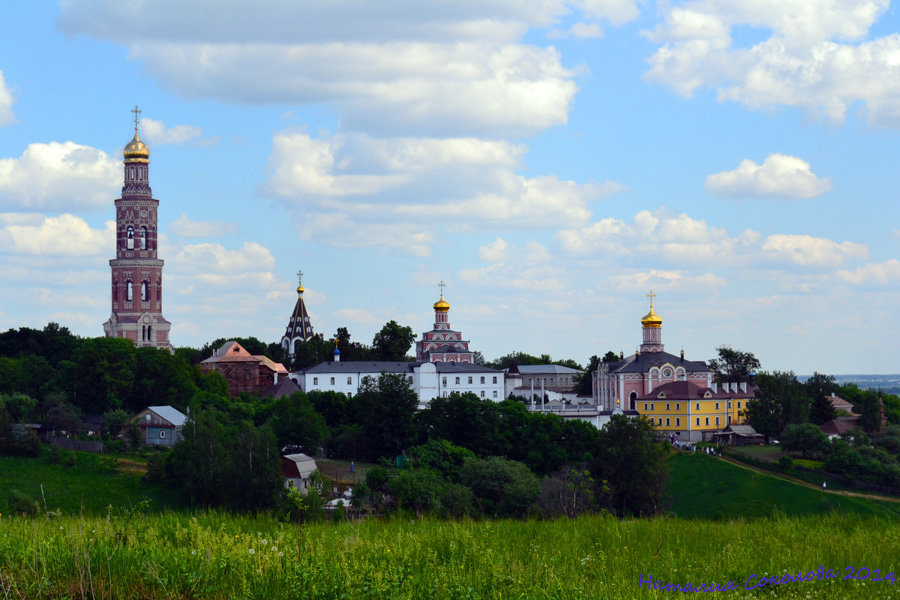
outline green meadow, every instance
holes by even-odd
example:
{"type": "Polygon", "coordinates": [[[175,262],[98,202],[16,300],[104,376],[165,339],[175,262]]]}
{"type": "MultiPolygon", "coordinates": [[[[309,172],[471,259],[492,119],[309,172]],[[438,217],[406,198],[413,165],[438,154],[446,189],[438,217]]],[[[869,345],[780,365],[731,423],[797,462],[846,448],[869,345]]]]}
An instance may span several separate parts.
{"type": "Polygon", "coordinates": [[[479,599],[483,598],[574,599],[664,598],[679,592],[647,589],[640,579],[678,584],[734,586],[736,590],[717,593],[735,598],[900,598],[900,589],[883,577],[900,568],[897,546],[900,528],[894,519],[838,515],[723,521],[669,519],[623,520],[601,515],[554,521],[506,521],[370,520],[352,523],[295,526],[264,517],[234,516],[218,512],[180,513],[108,517],[0,518],[0,596],[5,598],[210,599],[479,599]],[[763,578],[816,571],[821,564],[825,578],[745,590],[763,578]],[[850,566],[866,580],[843,580],[850,566]]]}
{"type": "Polygon", "coordinates": [[[715,592],[717,596],[737,598],[900,598],[900,587],[883,577],[899,570],[900,504],[828,494],[753,472],[705,455],[676,454],[672,459],[669,518],[622,520],[606,515],[585,516],[575,520],[442,521],[435,519],[374,519],[336,524],[293,525],[270,516],[240,516],[222,512],[178,510],[178,502],[161,487],[145,484],[135,472],[120,472],[124,464],[76,455],[74,464],[48,463],[46,459],[0,459],[0,484],[39,495],[42,483],[50,511],[60,509],[61,517],[0,515],[0,599],[298,599],[476,599],[667,598],[681,592],[649,589],[640,579],[678,585],[734,585],[734,590],[715,592]],[[822,578],[745,589],[761,580],[814,571],[823,566],[822,578]]]}

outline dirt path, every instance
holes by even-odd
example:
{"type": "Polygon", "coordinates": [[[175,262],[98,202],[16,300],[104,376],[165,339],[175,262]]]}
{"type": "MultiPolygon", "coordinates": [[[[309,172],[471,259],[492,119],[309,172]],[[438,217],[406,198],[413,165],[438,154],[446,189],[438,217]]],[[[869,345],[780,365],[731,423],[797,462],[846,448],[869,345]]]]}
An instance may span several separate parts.
{"type": "Polygon", "coordinates": [[[819,486],[786,475],[778,474],[756,467],[745,464],[735,459],[723,456],[718,458],[728,463],[753,472],[775,478],[822,492],[837,495],[863,498],[898,503],[900,503],[900,498],[864,493],[841,490],[824,490],[819,486]]]}

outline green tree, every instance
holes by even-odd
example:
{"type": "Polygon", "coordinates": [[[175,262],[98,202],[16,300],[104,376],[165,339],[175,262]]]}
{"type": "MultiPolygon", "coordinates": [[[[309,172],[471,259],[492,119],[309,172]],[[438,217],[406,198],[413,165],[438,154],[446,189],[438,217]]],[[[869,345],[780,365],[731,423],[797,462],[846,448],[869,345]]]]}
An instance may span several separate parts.
{"type": "Polygon", "coordinates": [[[661,512],[665,506],[664,496],[668,478],[667,458],[670,451],[670,445],[659,438],[653,424],[646,417],[630,418],[623,415],[613,415],[600,432],[595,458],[590,467],[591,474],[598,483],[608,485],[609,492],[606,498],[610,508],[620,514],[652,515],[661,512]]]}
{"type": "Polygon", "coordinates": [[[316,412],[308,397],[302,392],[296,392],[290,396],[274,401],[271,410],[271,416],[268,422],[276,437],[279,448],[284,448],[290,446],[298,446],[309,452],[315,452],[328,436],[328,428],[324,418],[316,412]]]}
{"type": "Polygon", "coordinates": [[[784,452],[788,452],[797,451],[801,452],[804,458],[811,456],[823,456],[827,454],[830,448],[830,443],[827,436],[823,433],[819,427],[812,423],[790,425],[780,437],[781,447],[784,452]]]}
{"type": "Polygon", "coordinates": [[[391,478],[387,483],[387,491],[396,500],[398,508],[412,510],[417,514],[434,511],[439,507],[439,503],[445,487],[445,483],[438,474],[428,469],[415,468],[400,470],[395,477],[391,478]]]}
{"type": "Polygon", "coordinates": [[[753,353],[736,350],[728,346],[719,346],[717,350],[718,358],[709,361],[709,368],[713,371],[718,382],[736,382],[747,381],[751,373],[755,373],[760,367],[760,363],[753,353]]]}
{"type": "Polygon", "coordinates": [[[381,330],[374,336],[372,347],[377,360],[394,361],[402,361],[406,360],[406,355],[415,340],[415,334],[410,326],[400,326],[396,321],[392,320],[383,326],[381,330]]]}
{"type": "Polygon", "coordinates": [[[775,372],[771,374],[761,373],[756,378],[758,389],[753,399],[749,400],[743,413],[748,422],[761,434],[769,436],[778,436],[788,425],[808,422],[809,407],[810,403],[804,387],[797,379],[793,372],[775,372]]]}
{"type": "Polygon", "coordinates": [[[351,407],[366,444],[361,458],[373,461],[381,457],[394,457],[414,442],[416,433],[414,417],[418,404],[416,393],[411,389],[406,377],[396,374],[383,373],[376,381],[365,379],[361,390],[351,401],[351,407]]]}
{"type": "Polygon", "coordinates": [[[443,479],[452,482],[459,482],[459,472],[465,460],[475,457],[474,453],[466,448],[457,446],[446,440],[431,438],[424,444],[411,448],[407,454],[413,466],[432,470],[440,474],[443,479]]]}
{"type": "Polygon", "coordinates": [[[9,394],[0,394],[0,409],[4,407],[13,423],[22,423],[26,422],[35,415],[38,404],[37,400],[25,394],[16,392],[9,394]]]}
{"type": "Polygon", "coordinates": [[[596,484],[589,470],[585,468],[568,466],[541,481],[540,495],[537,502],[539,508],[548,516],[563,516],[574,518],[583,513],[595,511],[597,507],[595,495],[596,484]]]}
{"type": "Polygon", "coordinates": [[[836,411],[830,401],[830,397],[838,388],[834,376],[824,375],[817,372],[804,383],[808,397],[811,398],[809,417],[810,421],[817,425],[821,425],[836,417],[836,411]]]}
{"type": "Polygon", "coordinates": [[[86,413],[102,413],[115,408],[123,408],[123,399],[130,396],[134,380],[135,366],[135,347],[132,341],[122,338],[91,338],[83,341],[74,356],[74,389],[71,402],[86,413]]]}
{"type": "Polygon", "coordinates": [[[486,515],[501,517],[523,517],[538,497],[540,484],[538,478],[522,463],[499,457],[491,457],[484,459],[467,459],[460,470],[460,482],[471,489],[486,515]]]}
{"type": "Polygon", "coordinates": [[[109,436],[114,438],[120,433],[127,422],[129,421],[130,415],[127,411],[120,409],[114,409],[105,413],[104,413],[102,421],[103,431],[109,436]]]}

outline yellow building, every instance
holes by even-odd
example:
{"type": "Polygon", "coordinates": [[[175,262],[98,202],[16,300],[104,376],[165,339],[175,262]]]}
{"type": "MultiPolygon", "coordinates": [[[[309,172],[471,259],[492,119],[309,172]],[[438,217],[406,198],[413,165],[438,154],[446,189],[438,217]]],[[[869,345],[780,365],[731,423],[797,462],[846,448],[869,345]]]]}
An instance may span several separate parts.
{"type": "Polygon", "coordinates": [[[714,383],[709,387],[686,381],[675,381],[655,387],[651,392],[638,398],[635,406],[639,414],[647,417],[661,431],[668,435],[673,434],[683,441],[701,441],[711,439],[711,432],[720,431],[729,425],[742,423],[741,412],[746,406],[747,401],[754,396],[755,386],[744,384],[730,384],[721,387],[714,383]]]}

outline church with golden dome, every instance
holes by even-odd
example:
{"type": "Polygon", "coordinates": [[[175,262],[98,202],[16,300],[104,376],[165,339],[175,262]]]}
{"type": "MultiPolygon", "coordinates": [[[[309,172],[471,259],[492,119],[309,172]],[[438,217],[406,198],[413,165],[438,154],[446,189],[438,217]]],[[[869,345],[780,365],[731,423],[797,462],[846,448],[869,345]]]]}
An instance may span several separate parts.
{"type": "Polygon", "coordinates": [[[678,357],[665,351],[662,341],[662,318],[653,310],[653,291],[650,292],[650,311],[640,320],[644,339],[633,356],[622,356],[619,361],[600,363],[596,371],[592,373],[593,401],[599,411],[609,414],[620,412],[634,416],[640,415],[648,418],[658,430],[683,441],[698,441],[710,439],[712,434],[742,422],[741,412],[753,397],[756,389],[752,382],[716,383],[713,373],[705,362],[685,360],[683,349],[678,357]]]}
{"type": "Polygon", "coordinates": [[[441,289],[440,299],[433,306],[435,313],[435,322],[432,330],[422,334],[422,339],[416,342],[416,361],[439,363],[449,362],[474,364],[474,352],[469,350],[469,341],[462,339],[461,332],[451,329],[449,321],[450,304],[443,298],[443,289],[445,285],[442,281],[439,285],[441,289]]]}
{"type": "Polygon", "coordinates": [[[641,319],[643,338],[640,346],[633,356],[622,356],[621,361],[610,363],[601,363],[593,376],[593,395],[594,403],[600,406],[602,410],[614,410],[633,411],[638,410],[638,399],[650,393],[657,387],[671,382],[684,381],[692,382],[706,387],[712,384],[712,372],[705,362],[685,360],[683,350],[679,356],[665,352],[662,336],[662,318],[654,311],[653,302],[654,295],[651,291],[649,312],[641,319]]]}
{"type": "Polygon", "coordinates": [[[309,313],[304,302],[303,295],[305,290],[302,284],[302,271],[298,271],[298,284],[297,291],[298,297],[293,311],[288,322],[285,333],[281,340],[281,346],[286,351],[289,356],[293,356],[297,353],[298,347],[297,345],[312,338],[314,333],[309,313]]]}
{"type": "Polygon", "coordinates": [[[139,109],[133,109],[135,129],[133,139],[124,147],[124,182],[120,199],[115,199],[116,221],[116,257],[108,262],[111,268],[111,316],[103,326],[106,337],[130,338],[137,346],[148,346],[173,350],[169,338],[170,322],[162,316],[162,270],[164,262],[157,255],[159,201],[153,197],[149,182],[149,149],[139,136],[139,109]]]}

